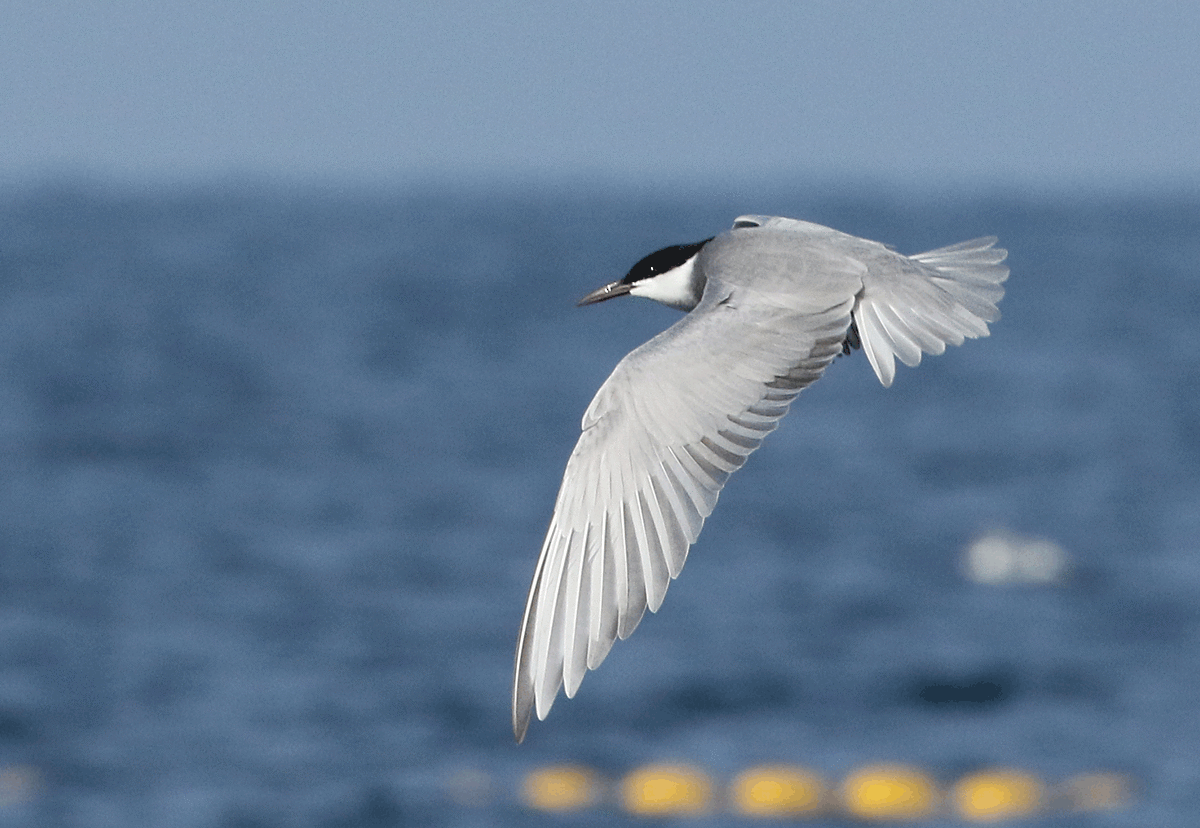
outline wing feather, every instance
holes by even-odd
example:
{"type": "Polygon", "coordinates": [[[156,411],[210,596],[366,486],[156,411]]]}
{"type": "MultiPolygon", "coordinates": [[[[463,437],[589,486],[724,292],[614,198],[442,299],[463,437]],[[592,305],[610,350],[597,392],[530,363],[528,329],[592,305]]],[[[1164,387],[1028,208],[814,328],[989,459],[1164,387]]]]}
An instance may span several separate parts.
{"type": "Polygon", "coordinates": [[[535,575],[518,643],[513,696],[514,731],[521,739],[533,714],[545,718],[560,688],[572,697],[587,670],[598,667],[616,639],[630,636],[646,610],[657,611],[728,479],[778,424],[801,389],[817,379],[840,349],[859,282],[858,270],[850,268],[840,301],[817,313],[799,313],[780,304],[766,319],[710,302],[626,357],[603,385],[584,416],[583,433],[569,461],[535,575]]]}

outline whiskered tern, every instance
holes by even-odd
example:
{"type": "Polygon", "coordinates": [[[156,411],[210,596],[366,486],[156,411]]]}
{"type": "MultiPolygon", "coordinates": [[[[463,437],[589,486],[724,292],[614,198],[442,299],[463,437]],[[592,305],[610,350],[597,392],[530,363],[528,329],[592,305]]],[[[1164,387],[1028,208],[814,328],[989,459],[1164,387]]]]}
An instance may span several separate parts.
{"type": "Polygon", "coordinates": [[[728,478],[776,427],[799,392],[819,378],[835,356],[861,347],[885,388],[894,381],[895,359],[916,367],[924,353],[941,354],[946,346],[988,335],[1009,272],[995,237],[981,238],[907,257],[883,245],[802,220],[754,215],[737,218],[731,230],[703,241],[664,248],[640,260],[625,277],[583,297],[580,306],[626,295],[645,297],[687,312],[683,319],[625,356],[599,390],[583,416],[581,436],[568,462],[529,594],[516,649],[512,715],[516,740],[522,741],[534,711],[544,720],[561,686],[573,698],[587,670],[598,668],[616,639],[629,637],[647,610],[657,611],[728,478]]]}

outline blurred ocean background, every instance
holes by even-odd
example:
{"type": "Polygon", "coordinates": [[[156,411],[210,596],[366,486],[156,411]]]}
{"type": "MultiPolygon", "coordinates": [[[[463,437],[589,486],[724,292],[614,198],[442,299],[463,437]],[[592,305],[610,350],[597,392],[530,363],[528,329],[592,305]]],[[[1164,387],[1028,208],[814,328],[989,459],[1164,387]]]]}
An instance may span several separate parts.
{"type": "MultiPolygon", "coordinates": [[[[804,185],[737,191],[586,187],[341,189],[253,184],[122,187],[67,180],[7,190],[0,201],[0,640],[0,826],[463,826],[549,824],[514,794],[528,770],[569,761],[612,776],[659,759],[694,763],[721,779],[762,761],[797,762],[835,778],[868,761],[911,762],[946,780],[992,764],[1024,768],[1049,780],[1103,768],[1138,780],[1130,805],[1107,815],[1045,818],[1038,824],[1191,827],[1200,794],[1200,198],[1091,192],[943,194],[804,185]],[[707,238],[745,212],[798,216],[914,252],[995,233],[1013,271],[993,335],[927,359],[883,390],[860,352],[836,362],[732,481],[663,606],[518,747],[512,742],[508,700],[513,644],[539,545],[583,409],[621,355],[679,318],[672,310],[634,299],[577,311],[572,303],[659,246],[707,238]],[[986,583],[966,577],[963,550],[989,531],[1045,540],[1066,551],[1066,570],[1038,583],[986,583]]],[[[568,817],[570,824],[635,824],[618,810],[599,808],[568,817]]]]}

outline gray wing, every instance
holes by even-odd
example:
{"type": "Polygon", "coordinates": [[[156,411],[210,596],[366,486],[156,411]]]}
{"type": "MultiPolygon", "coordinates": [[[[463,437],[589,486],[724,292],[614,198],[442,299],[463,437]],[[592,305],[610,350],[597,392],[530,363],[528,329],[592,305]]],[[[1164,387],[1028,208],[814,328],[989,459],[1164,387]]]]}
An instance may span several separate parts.
{"type": "Polygon", "coordinates": [[[602,386],[584,416],[582,434],[568,462],[530,590],[516,652],[513,698],[513,731],[521,741],[535,707],[539,719],[545,718],[561,686],[571,698],[587,670],[598,667],[616,639],[630,636],[647,609],[658,610],[671,579],[676,577],[727,479],[776,426],[799,391],[817,379],[840,350],[850,322],[851,307],[862,280],[862,266],[847,259],[844,274],[824,275],[824,292],[803,310],[711,280],[700,305],[676,325],[627,355],[602,386]]]}

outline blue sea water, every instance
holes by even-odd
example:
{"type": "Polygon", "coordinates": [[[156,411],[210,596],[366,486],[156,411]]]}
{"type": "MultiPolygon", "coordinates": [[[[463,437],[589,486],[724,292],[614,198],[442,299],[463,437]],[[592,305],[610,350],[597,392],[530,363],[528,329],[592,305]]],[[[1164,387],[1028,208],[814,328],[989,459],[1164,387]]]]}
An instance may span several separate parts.
{"type": "MultiPolygon", "coordinates": [[[[721,780],[762,761],[802,763],[834,778],[873,760],[913,763],[944,779],[999,764],[1053,779],[1104,768],[1138,780],[1136,800],[1112,815],[1046,817],[1038,824],[1194,826],[1200,792],[1200,197],[1140,195],[920,195],[839,188],[665,192],[580,188],[347,190],[239,185],[141,190],[61,183],[11,190],[0,202],[0,765],[9,775],[0,826],[213,826],[540,825],[514,793],[527,770],[569,761],[615,777],[640,764],[667,759],[697,764],[721,780]],[[633,300],[576,310],[573,301],[657,247],[711,236],[742,212],[790,214],[915,251],[996,233],[1013,272],[994,334],[900,371],[892,389],[881,389],[861,353],[836,362],[732,481],[663,607],[517,747],[511,737],[508,700],[513,643],[542,534],[585,404],[621,355],[677,319],[674,311],[633,300]],[[958,558],[971,539],[996,529],[1052,540],[1069,552],[1072,569],[1060,584],[989,586],[963,578],[958,558]],[[994,699],[940,703],[928,687],[998,686],[994,699]]],[[[570,824],[635,824],[611,807],[571,816],[570,824]]]]}

